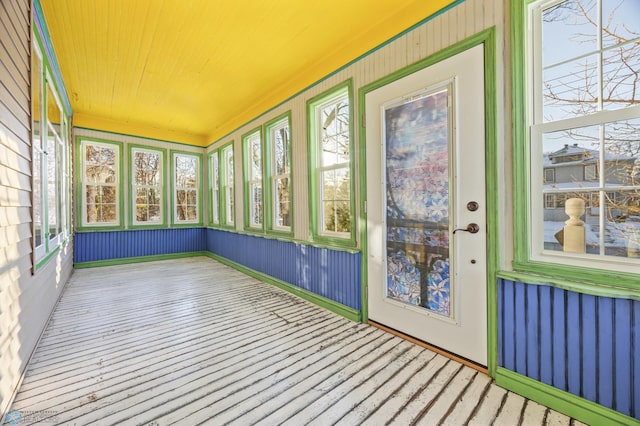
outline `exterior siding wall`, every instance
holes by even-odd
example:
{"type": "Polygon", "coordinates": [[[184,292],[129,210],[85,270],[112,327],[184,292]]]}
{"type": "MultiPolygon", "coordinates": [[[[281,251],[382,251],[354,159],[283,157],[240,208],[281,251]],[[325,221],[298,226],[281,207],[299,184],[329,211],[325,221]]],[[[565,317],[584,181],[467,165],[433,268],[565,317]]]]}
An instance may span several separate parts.
{"type": "Polygon", "coordinates": [[[64,285],[72,272],[72,260],[70,243],[61,249],[32,275],[31,168],[30,115],[30,12],[29,2],[16,0],[3,0],[0,5],[0,332],[0,417],[5,413],[42,331],[64,285]]]}
{"type": "Polygon", "coordinates": [[[602,405],[632,417],[640,418],[640,301],[587,295],[548,286],[530,285],[501,279],[498,290],[499,366],[602,405]]]}
{"type": "Polygon", "coordinates": [[[357,310],[361,309],[360,286],[360,254],[315,247],[294,242],[284,241],[209,229],[207,233],[207,247],[210,252],[257,271],[357,310]]]}
{"type": "Polygon", "coordinates": [[[79,263],[149,256],[159,256],[163,255],[202,251],[206,250],[205,230],[201,228],[179,228],[177,229],[137,230],[104,232],[92,232],[76,233],[74,244],[74,262],[79,263]]]}

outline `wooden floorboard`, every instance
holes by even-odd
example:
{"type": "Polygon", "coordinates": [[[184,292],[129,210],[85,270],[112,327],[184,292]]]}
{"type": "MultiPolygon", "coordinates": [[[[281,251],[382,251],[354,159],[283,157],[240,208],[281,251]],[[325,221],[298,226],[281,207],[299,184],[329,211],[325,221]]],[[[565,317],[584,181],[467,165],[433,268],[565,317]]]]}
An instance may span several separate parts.
{"type": "Polygon", "coordinates": [[[225,424],[352,425],[414,424],[443,425],[579,425],[574,420],[495,386],[485,374],[383,330],[347,320],[270,285],[265,284],[206,257],[77,270],[69,282],[37,348],[12,407],[22,417],[20,424],[103,425],[221,425],[225,424]]]}

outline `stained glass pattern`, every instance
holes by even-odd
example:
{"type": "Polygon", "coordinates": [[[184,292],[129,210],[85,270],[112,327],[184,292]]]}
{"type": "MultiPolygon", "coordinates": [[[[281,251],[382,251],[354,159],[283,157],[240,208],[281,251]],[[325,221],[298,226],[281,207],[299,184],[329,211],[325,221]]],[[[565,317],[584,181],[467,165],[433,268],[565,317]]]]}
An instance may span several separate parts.
{"type": "Polygon", "coordinates": [[[448,88],[387,108],[384,112],[385,135],[387,243],[387,297],[410,305],[418,306],[448,317],[451,313],[451,299],[449,272],[449,170],[448,157],[449,137],[448,88]]]}

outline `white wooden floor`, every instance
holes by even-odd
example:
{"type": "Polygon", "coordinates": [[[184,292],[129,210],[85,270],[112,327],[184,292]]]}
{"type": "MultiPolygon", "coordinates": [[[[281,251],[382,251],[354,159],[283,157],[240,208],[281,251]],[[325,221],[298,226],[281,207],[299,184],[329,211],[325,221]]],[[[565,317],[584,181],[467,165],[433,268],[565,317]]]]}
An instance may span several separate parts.
{"type": "Polygon", "coordinates": [[[69,283],[39,345],[8,418],[19,424],[110,425],[284,424],[297,425],[415,424],[578,425],[576,421],[493,385],[487,376],[376,328],[352,322],[205,257],[77,270],[69,283]]]}

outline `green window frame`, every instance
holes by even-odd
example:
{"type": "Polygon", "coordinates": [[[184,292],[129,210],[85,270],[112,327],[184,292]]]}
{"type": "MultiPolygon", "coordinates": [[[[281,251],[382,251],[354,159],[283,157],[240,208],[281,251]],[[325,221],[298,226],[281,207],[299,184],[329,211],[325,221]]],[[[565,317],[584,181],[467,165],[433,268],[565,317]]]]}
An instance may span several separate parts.
{"type": "Polygon", "coordinates": [[[166,149],[134,144],[129,144],[129,199],[130,203],[129,210],[129,229],[143,228],[147,229],[153,227],[166,227],[167,223],[166,204],[166,149]]]}
{"type": "Polygon", "coordinates": [[[270,233],[288,235],[293,235],[293,191],[292,168],[291,113],[288,112],[273,119],[265,124],[265,154],[266,164],[265,207],[267,228],[270,233]]]}
{"type": "Polygon", "coordinates": [[[311,236],[314,241],[323,242],[331,245],[348,246],[356,246],[356,229],[355,160],[356,154],[354,137],[353,88],[352,79],[307,101],[308,127],[308,139],[310,204],[311,236]]]}
{"type": "Polygon", "coordinates": [[[258,231],[264,230],[264,183],[263,173],[264,169],[263,140],[261,128],[257,128],[246,134],[242,137],[243,153],[244,189],[244,224],[245,230],[258,231]]]}
{"type": "Polygon", "coordinates": [[[220,205],[221,205],[220,182],[220,153],[218,149],[208,154],[210,199],[209,207],[210,211],[209,216],[209,221],[210,225],[218,226],[221,222],[220,205]]]}
{"type": "Polygon", "coordinates": [[[202,178],[201,171],[202,155],[197,153],[182,151],[171,151],[171,158],[172,208],[172,224],[175,226],[182,226],[189,227],[202,225],[202,209],[201,196],[202,178]]]}
{"type": "Polygon", "coordinates": [[[82,231],[93,230],[115,230],[124,228],[123,163],[122,153],[123,149],[123,143],[79,136],[77,140],[78,176],[78,230],[82,231]]]}
{"type": "Polygon", "coordinates": [[[640,82],[632,77],[640,71],[640,39],[637,22],[627,7],[637,7],[629,2],[609,6],[599,0],[589,3],[589,8],[581,8],[582,3],[565,0],[512,0],[513,105],[519,106],[514,110],[513,140],[514,144],[514,270],[552,277],[556,281],[566,280],[569,285],[600,292],[604,291],[602,285],[624,289],[637,288],[640,245],[640,145],[630,137],[640,131],[640,82]],[[579,217],[585,224],[586,236],[585,253],[565,252],[560,243],[552,240],[549,236],[562,229],[569,217],[563,212],[566,200],[570,198],[583,199],[586,211],[579,217]],[[554,170],[554,182],[549,181],[550,169],[554,170]],[[554,49],[543,49],[548,42],[554,49]],[[613,275],[616,284],[611,286],[613,275]]]}

